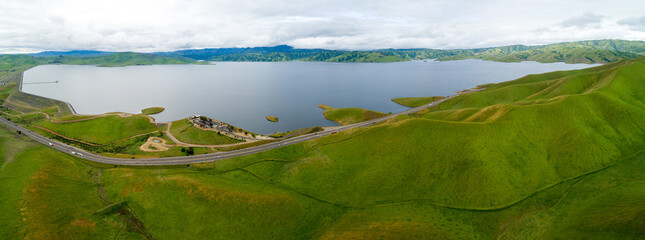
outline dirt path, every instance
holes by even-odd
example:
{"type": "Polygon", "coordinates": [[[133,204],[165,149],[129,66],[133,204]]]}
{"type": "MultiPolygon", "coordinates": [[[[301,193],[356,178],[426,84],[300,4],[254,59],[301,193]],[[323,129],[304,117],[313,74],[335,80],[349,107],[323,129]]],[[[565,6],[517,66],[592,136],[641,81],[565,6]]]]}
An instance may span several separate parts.
{"type": "Polygon", "coordinates": [[[47,119],[51,119],[51,117],[47,114],[43,112],[34,112],[37,113],[44,115],[47,119]]]}
{"type": "MultiPolygon", "coordinates": [[[[39,111],[42,109],[36,108],[35,107],[22,103],[18,103],[14,101],[8,99],[4,101],[6,102],[4,103],[9,103],[7,104],[11,105],[15,107],[9,107],[12,109],[16,111],[15,106],[16,106],[26,109],[33,109],[35,111],[39,111]]],[[[19,112],[21,112],[20,110],[19,112]]]]}
{"type": "MultiPolygon", "coordinates": [[[[45,116],[45,118],[50,119],[52,118],[47,114],[43,112],[31,112],[26,114],[38,113],[36,114],[41,114],[45,116]]],[[[1,112],[7,115],[8,115],[20,118],[21,119],[23,119],[22,116],[8,113],[3,111],[0,111],[1,112]]],[[[20,115],[24,115],[26,113],[23,113],[20,115]]],[[[15,109],[14,111],[16,111],[15,109]]]]}
{"type": "Polygon", "coordinates": [[[146,152],[156,152],[165,151],[169,150],[172,146],[172,145],[167,144],[167,140],[157,137],[150,137],[144,144],[139,147],[140,150],[146,152]],[[159,141],[160,142],[155,142],[155,140],[159,141]]]}
{"type": "Polygon", "coordinates": [[[12,114],[2,111],[0,111],[1,113],[11,116],[21,118],[19,119],[23,120],[21,116],[20,115],[16,115],[12,114]]]}

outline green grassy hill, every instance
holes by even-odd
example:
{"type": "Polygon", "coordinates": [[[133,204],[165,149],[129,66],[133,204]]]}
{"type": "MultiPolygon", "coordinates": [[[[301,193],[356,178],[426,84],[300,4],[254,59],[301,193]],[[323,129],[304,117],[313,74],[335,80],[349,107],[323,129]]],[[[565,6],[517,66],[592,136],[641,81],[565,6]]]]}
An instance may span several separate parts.
{"type": "Polygon", "coordinates": [[[47,64],[61,64],[84,65],[97,65],[101,67],[114,67],[136,65],[171,64],[181,64],[194,63],[195,61],[191,59],[179,57],[168,57],[151,54],[127,52],[119,52],[106,55],[85,57],[67,56],[45,57],[38,57],[26,55],[0,55],[0,76],[4,73],[8,73],[19,72],[38,65],[47,64]]]}
{"type": "Polygon", "coordinates": [[[411,50],[389,50],[396,55],[404,58],[413,59],[437,59],[442,61],[466,59],[480,59],[492,61],[513,62],[526,61],[549,62],[586,63],[605,63],[618,61],[622,59],[627,59],[636,58],[645,55],[645,41],[636,41],[614,40],[606,39],[608,40],[597,40],[559,43],[544,45],[529,46],[519,45],[474,49],[440,50],[425,49],[411,50]]]}
{"type": "Polygon", "coordinates": [[[78,56],[70,55],[52,56],[48,54],[31,56],[27,55],[0,55],[0,71],[16,71],[15,67],[34,66],[42,64],[70,64],[95,65],[109,67],[136,65],[169,64],[180,64],[193,63],[197,60],[214,61],[255,61],[259,62],[288,61],[360,62],[394,62],[425,59],[437,59],[442,61],[468,59],[481,59],[493,61],[511,62],[526,61],[579,63],[606,63],[626,59],[636,58],[645,55],[645,41],[632,41],[607,39],[599,40],[568,42],[533,46],[515,45],[485,48],[467,49],[385,49],[362,51],[330,50],[322,49],[298,49],[288,46],[245,48],[202,49],[184,50],[172,52],[162,52],[151,54],[126,52],[114,53],[103,53],[99,56],[78,56]]]}
{"type": "Polygon", "coordinates": [[[388,115],[387,114],[360,108],[335,108],[322,104],[321,103],[318,107],[324,110],[323,114],[326,119],[334,121],[342,125],[347,125],[351,124],[365,121],[381,117],[388,115]]]}
{"type": "Polygon", "coordinates": [[[441,61],[474,58],[493,61],[510,62],[530,61],[545,62],[588,63],[604,63],[613,62],[627,58],[635,58],[642,56],[642,52],[638,53],[624,52],[614,50],[600,49],[591,46],[583,45],[557,44],[559,45],[548,45],[540,48],[536,48],[520,51],[502,51],[498,48],[494,48],[483,51],[470,54],[466,54],[440,58],[441,61]]]}
{"type": "Polygon", "coordinates": [[[182,120],[173,121],[171,127],[170,131],[172,135],[176,137],[180,141],[186,143],[208,145],[219,145],[237,143],[241,142],[241,141],[221,134],[213,131],[202,130],[196,127],[190,122],[186,119],[180,119],[182,120]]]}
{"type": "Polygon", "coordinates": [[[135,115],[128,117],[123,117],[115,115],[111,115],[84,121],[65,123],[53,123],[48,120],[43,120],[31,123],[32,124],[46,128],[64,136],[91,143],[100,144],[106,144],[136,135],[154,132],[158,130],[156,126],[149,121],[148,117],[140,115],[135,115]]]}
{"type": "Polygon", "coordinates": [[[397,98],[391,99],[391,101],[404,106],[413,107],[417,107],[433,102],[440,100],[445,98],[446,97],[438,96],[432,96],[430,97],[413,97],[397,98]]]}
{"type": "MultiPolygon", "coordinates": [[[[447,101],[435,109],[417,117],[406,117],[369,129],[340,134],[289,148],[238,159],[239,164],[259,178],[289,189],[296,189],[306,195],[358,209],[378,209],[382,206],[417,205],[472,211],[502,211],[547,189],[558,188],[569,181],[578,180],[598,171],[634,161],[633,156],[643,156],[641,151],[645,145],[645,96],[640,92],[645,90],[645,63],[641,61],[623,61],[618,63],[590,69],[529,76],[514,81],[493,85],[481,92],[468,94],[447,101]],[[469,115],[455,119],[447,117],[457,111],[468,111],[469,115]],[[278,159],[282,161],[264,161],[248,164],[262,158],[278,159]]],[[[624,236],[637,235],[643,226],[637,212],[645,210],[645,205],[633,206],[635,222],[604,222],[602,226],[636,224],[631,227],[603,230],[624,232],[624,236]]],[[[382,225],[383,231],[403,223],[390,216],[382,225]]],[[[632,186],[633,192],[627,194],[638,199],[644,191],[632,186]]],[[[517,229],[523,231],[534,231],[537,235],[540,229],[517,229]]],[[[588,214],[580,210],[568,209],[579,214],[588,214]]],[[[579,238],[593,237],[594,233],[579,238]]],[[[612,214],[604,209],[602,214],[612,214]]]]}
{"type": "Polygon", "coordinates": [[[96,65],[100,67],[114,67],[136,65],[170,64],[184,64],[193,62],[184,59],[172,58],[150,54],[127,52],[123,52],[103,56],[91,57],[57,57],[53,59],[51,63],[85,65],[96,65]]]}
{"type": "Polygon", "coordinates": [[[645,55],[645,41],[632,41],[607,39],[599,40],[568,42],[533,46],[515,45],[485,48],[467,49],[385,49],[362,51],[328,50],[324,49],[298,49],[288,46],[245,48],[202,49],[183,50],[172,52],[156,53],[163,56],[182,57],[198,60],[225,61],[321,61],[334,62],[394,62],[424,59],[437,59],[442,61],[468,59],[481,59],[493,61],[511,62],[526,61],[579,63],[604,63],[613,62],[627,58],[635,58],[645,55]]]}
{"type": "Polygon", "coordinates": [[[331,62],[394,62],[407,61],[410,59],[405,59],[390,53],[384,52],[349,52],[341,55],[330,58],[324,61],[331,62]]]}
{"type": "Polygon", "coordinates": [[[0,55],[0,79],[5,76],[5,75],[23,71],[34,66],[38,65],[43,63],[42,59],[26,55],[0,55]]]}
{"type": "Polygon", "coordinates": [[[645,59],[623,61],[588,69],[531,75],[512,81],[489,85],[487,89],[453,98],[414,116],[401,116],[378,125],[353,130],[252,155],[186,167],[144,169],[82,164],[79,160],[42,146],[38,147],[17,135],[0,130],[0,189],[4,194],[0,195],[0,232],[11,238],[20,238],[27,234],[31,238],[80,238],[175,239],[179,238],[266,239],[638,239],[645,234],[645,65],[645,59]],[[102,211],[109,203],[101,201],[100,188],[111,203],[125,202],[102,211]]]}

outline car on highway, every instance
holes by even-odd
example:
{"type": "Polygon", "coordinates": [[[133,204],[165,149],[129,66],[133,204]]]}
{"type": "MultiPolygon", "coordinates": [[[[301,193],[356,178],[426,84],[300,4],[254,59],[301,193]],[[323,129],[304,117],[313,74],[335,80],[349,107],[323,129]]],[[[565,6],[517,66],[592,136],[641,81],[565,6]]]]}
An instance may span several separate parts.
{"type": "Polygon", "coordinates": [[[53,145],[50,141],[49,144],[48,142],[49,146],[53,146],[53,145]]]}
{"type": "Polygon", "coordinates": [[[336,131],[334,131],[329,134],[335,134],[339,132],[336,131]]]}

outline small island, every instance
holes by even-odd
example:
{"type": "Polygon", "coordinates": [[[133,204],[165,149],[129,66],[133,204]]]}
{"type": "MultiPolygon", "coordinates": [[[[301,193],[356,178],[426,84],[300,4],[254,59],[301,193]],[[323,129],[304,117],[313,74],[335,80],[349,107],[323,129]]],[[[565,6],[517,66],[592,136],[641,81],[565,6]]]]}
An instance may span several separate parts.
{"type": "Polygon", "coordinates": [[[143,115],[152,115],[160,113],[164,111],[166,109],[162,107],[149,107],[151,108],[146,108],[141,111],[143,115]]]}
{"type": "Polygon", "coordinates": [[[270,121],[271,122],[278,122],[279,120],[277,117],[273,116],[266,116],[266,120],[270,121]]]}

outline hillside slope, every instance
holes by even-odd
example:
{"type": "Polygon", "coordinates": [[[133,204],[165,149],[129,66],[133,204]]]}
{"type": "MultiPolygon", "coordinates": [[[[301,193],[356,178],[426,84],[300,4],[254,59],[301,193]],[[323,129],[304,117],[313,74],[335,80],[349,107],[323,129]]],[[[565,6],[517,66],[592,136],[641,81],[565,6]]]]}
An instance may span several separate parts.
{"type": "Polygon", "coordinates": [[[645,59],[621,61],[589,69],[531,75],[512,81],[489,85],[487,89],[453,98],[413,116],[402,116],[384,123],[251,155],[209,163],[165,169],[116,168],[103,165],[88,166],[48,148],[36,146],[17,136],[0,129],[0,188],[5,194],[1,195],[0,232],[10,237],[27,235],[33,238],[101,238],[160,239],[428,239],[637,239],[645,233],[645,59]],[[104,210],[108,204],[101,198],[107,198],[112,203],[123,203],[104,210]]]}
{"type": "Polygon", "coordinates": [[[171,58],[152,54],[148,54],[128,52],[122,52],[120,53],[115,53],[107,55],[88,57],[77,57],[71,56],[67,57],[63,56],[53,58],[52,62],[50,63],[84,65],[96,65],[100,67],[114,67],[136,65],[172,64],[182,64],[191,63],[191,61],[184,59],[171,58]]]}
{"type": "Polygon", "coordinates": [[[340,62],[393,62],[426,59],[437,59],[443,61],[465,59],[481,59],[493,61],[511,62],[526,61],[550,62],[585,63],[604,63],[613,62],[623,59],[636,58],[645,55],[645,41],[612,40],[608,39],[587,41],[569,42],[533,46],[515,45],[485,48],[465,49],[387,49],[359,51],[316,49],[297,49],[290,46],[283,45],[272,47],[238,48],[198,49],[154,53],[162,56],[191,58],[196,60],[229,61],[315,61],[340,62]]]}
{"type": "MultiPolygon", "coordinates": [[[[482,211],[503,210],[539,192],[620,163],[641,152],[645,144],[645,75],[645,61],[620,61],[619,63],[589,69],[529,76],[513,81],[494,85],[483,91],[469,94],[446,101],[438,107],[416,117],[401,118],[386,124],[318,140],[299,146],[303,150],[283,149],[230,161],[244,163],[245,169],[262,179],[289,189],[296,189],[304,194],[352,208],[377,208],[384,205],[420,204],[455,209],[482,211]],[[280,159],[279,161],[248,163],[261,158],[280,159]]],[[[644,222],[628,222],[642,228],[644,222]]],[[[628,194],[643,195],[643,189],[628,194]]],[[[636,211],[643,211],[645,205],[639,204],[636,211]]]]}

